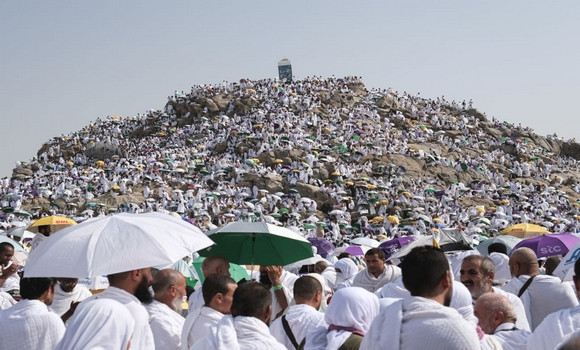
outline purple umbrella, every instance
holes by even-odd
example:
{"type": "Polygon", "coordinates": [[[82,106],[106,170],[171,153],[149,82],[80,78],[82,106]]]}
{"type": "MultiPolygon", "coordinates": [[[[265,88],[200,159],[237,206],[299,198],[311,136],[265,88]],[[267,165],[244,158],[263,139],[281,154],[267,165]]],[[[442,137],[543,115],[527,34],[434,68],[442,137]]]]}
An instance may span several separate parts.
{"type": "Polygon", "coordinates": [[[512,250],[512,254],[517,248],[526,247],[532,249],[536,254],[538,258],[548,257],[558,255],[564,255],[580,241],[580,238],[568,233],[558,233],[556,234],[542,235],[523,240],[516,245],[512,250]]]}
{"type": "Polygon", "coordinates": [[[313,237],[314,238],[309,238],[307,239],[312,245],[313,246],[317,248],[317,253],[323,257],[324,258],[335,249],[335,247],[332,243],[327,240],[323,238],[313,237]]]}
{"type": "Polygon", "coordinates": [[[396,238],[392,239],[383,243],[379,245],[379,248],[384,252],[387,259],[394,253],[404,246],[414,241],[416,237],[412,236],[402,236],[404,237],[396,238]]]}
{"type": "Polygon", "coordinates": [[[366,252],[369,248],[365,247],[357,246],[349,246],[343,251],[353,256],[364,256],[366,252]]]}

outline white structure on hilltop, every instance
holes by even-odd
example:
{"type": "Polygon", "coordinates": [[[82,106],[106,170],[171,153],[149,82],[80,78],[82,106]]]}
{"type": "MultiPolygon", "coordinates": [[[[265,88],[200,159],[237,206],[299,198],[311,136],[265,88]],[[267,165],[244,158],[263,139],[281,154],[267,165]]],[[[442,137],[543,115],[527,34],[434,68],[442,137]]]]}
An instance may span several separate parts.
{"type": "Polygon", "coordinates": [[[285,79],[287,81],[291,81],[292,79],[292,69],[291,62],[286,58],[284,58],[278,62],[278,68],[279,78],[281,81],[285,79]]]}

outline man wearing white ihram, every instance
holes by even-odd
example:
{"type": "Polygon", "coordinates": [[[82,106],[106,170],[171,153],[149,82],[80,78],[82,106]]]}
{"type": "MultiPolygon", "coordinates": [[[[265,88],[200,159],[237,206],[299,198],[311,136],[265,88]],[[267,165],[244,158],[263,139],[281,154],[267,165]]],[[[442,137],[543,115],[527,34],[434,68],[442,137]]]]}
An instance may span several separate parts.
{"type": "Polygon", "coordinates": [[[156,349],[179,350],[181,345],[181,333],[185,319],[181,316],[182,304],[185,300],[187,296],[186,291],[186,281],[184,276],[178,271],[171,269],[163,269],[155,274],[152,284],[154,295],[154,299],[152,303],[145,306],[150,316],[150,325],[152,332],[156,349]]]}
{"type": "MultiPolygon", "coordinates": [[[[552,349],[556,349],[558,345],[566,340],[568,336],[580,329],[580,305],[575,307],[564,309],[553,313],[547,316],[538,326],[528,340],[528,350],[552,349]]],[[[576,291],[580,294],[580,259],[575,262],[574,269],[575,276],[573,278],[576,291]]]]}
{"type": "Polygon", "coordinates": [[[539,274],[539,266],[535,252],[529,248],[520,248],[511,252],[510,261],[510,270],[513,277],[503,288],[504,291],[512,293],[519,296],[523,303],[532,332],[550,313],[573,307],[578,305],[578,301],[573,287],[568,283],[562,283],[558,277],[539,274]]]}
{"type": "Polygon", "coordinates": [[[294,299],[296,304],[289,307],[286,311],[285,315],[276,319],[270,326],[270,333],[281,343],[289,349],[299,348],[300,344],[304,344],[308,332],[314,328],[321,326],[326,328],[327,324],[324,320],[325,315],[318,310],[324,297],[324,292],[321,283],[314,277],[306,275],[299,278],[294,284],[294,299]]]}
{"type": "Polygon", "coordinates": [[[151,267],[107,275],[110,285],[105,291],[84,300],[103,299],[112,299],[118,301],[126,307],[134,318],[135,322],[131,344],[131,348],[147,350],[154,350],[155,346],[152,332],[149,324],[150,318],[148,313],[142,303],[148,304],[153,301],[153,296],[149,290],[152,279],[151,274],[151,267]]]}
{"type": "Polygon", "coordinates": [[[385,254],[380,248],[372,248],[366,252],[364,258],[367,268],[359,272],[355,277],[352,285],[354,286],[363,288],[372,293],[375,292],[386,284],[393,281],[402,274],[399,267],[392,265],[385,265],[385,254]]]}
{"type": "Polygon", "coordinates": [[[480,349],[480,344],[475,326],[465,320],[454,308],[446,307],[451,303],[453,281],[448,262],[444,254],[440,249],[430,246],[416,247],[406,256],[402,264],[402,275],[405,288],[410,291],[411,296],[397,301],[383,309],[375,319],[360,346],[360,350],[386,349],[415,350],[420,349],[441,350],[480,349]]]}

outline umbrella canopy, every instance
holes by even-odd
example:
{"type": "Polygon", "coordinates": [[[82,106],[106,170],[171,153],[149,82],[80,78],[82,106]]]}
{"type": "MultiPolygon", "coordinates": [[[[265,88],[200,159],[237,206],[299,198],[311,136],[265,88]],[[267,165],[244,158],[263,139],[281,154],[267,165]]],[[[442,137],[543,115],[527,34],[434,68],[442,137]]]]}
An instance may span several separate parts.
{"type": "Polygon", "coordinates": [[[392,216],[388,216],[387,219],[392,225],[399,224],[399,218],[396,216],[390,215],[392,216]]]}
{"type": "Polygon", "coordinates": [[[413,248],[421,246],[429,245],[433,246],[434,245],[438,245],[436,241],[433,237],[434,236],[428,235],[430,236],[422,236],[418,238],[414,241],[407,244],[398,251],[395,253],[391,255],[391,259],[400,259],[406,256],[413,248]]]}
{"type": "Polygon", "coordinates": [[[313,257],[312,246],[309,241],[291,230],[262,222],[232,222],[208,234],[208,235],[217,245],[199,251],[200,256],[221,256],[236,264],[268,265],[283,266],[306,258],[313,257]]]}
{"type": "Polygon", "coordinates": [[[0,235],[0,243],[5,242],[12,244],[15,252],[25,252],[26,250],[17,242],[5,236],[0,235]]]}
{"type": "Polygon", "coordinates": [[[349,242],[352,244],[356,245],[369,246],[367,247],[375,248],[379,247],[379,242],[373,239],[366,237],[360,237],[353,239],[349,242]]]}
{"type": "Polygon", "coordinates": [[[534,237],[520,241],[513,249],[514,250],[523,247],[531,248],[536,254],[538,258],[540,258],[567,254],[570,249],[580,242],[580,238],[568,233],[559,233],[555,234],[545,235],[534,237]]]}
{"type": "Polygon", "coordinates": [[[501,235],[482,241],[480,241],[476,248],[483,256],[488,256],[488,248],[491,244],[496,243],[500,243],[504,244],[507,248],[508,255],[511,251],[511,250],[523,239],[508,235],[501,235]]]}
{"type": "Polygon", "coordinates": [[[38,228],[41,226],[50,225],[52,233],[56,232],[66,227],[78,224],[74,220],[61,216],[49,216],[37,220],[28,226],[27,230],[34,233],[38,233],[38,228]]]}
{"type": "Polygon", "coordinates": [[[526,238],[533,237],[545,234],[550,234],[547,228],[538,225],[526,223],[521,223],[508,227],[500,232],[501,235],[509,235],[514,236],[520,238],[526,238]]]}
{"type": "Polygon", "coordinates": [[[365,253],[370,249],[369,247],[361,246],[349,246],[343,251],[353,256],[364,256],[365,253]]]}
{"type": "Polygon", "coordinates": [[[209,246],[214,243],[196,227],[172,216],[157,213],[137,214],[123,213],[89,220],[77,225],[66,228],[52,235],[30,253],[24,277],[64,277],[75,278],[94,277],[176,262],[193,252],[209,246]]]}
{"type": "Polygon", "coordinates": [[[413,236],[402,236],[404,237],[396,238],[387,241],[380,244],[379,247],[384,252],[387,259],[394,253],[404,246],[412,242],[417,238],[413,236]]]}
{"type": "Polygon", "coordinates": [[[574,267],[576,262],[580,257],[580,241],[575,246],[569,249],[569,253],[565,256],[555,270],[554,269],[553,275],[559,277],[563,281],[572,281],[574,274],[574,267]]]}
{"type": "Polygon", "coordinates": [[[311,246],[313,246],[317,248],[317,253],[323,257],[324,258],[326,258],[335,248],[335,246],[329,241],[323,238],[315,237],[306,239],[313,245],[311,246]]]}

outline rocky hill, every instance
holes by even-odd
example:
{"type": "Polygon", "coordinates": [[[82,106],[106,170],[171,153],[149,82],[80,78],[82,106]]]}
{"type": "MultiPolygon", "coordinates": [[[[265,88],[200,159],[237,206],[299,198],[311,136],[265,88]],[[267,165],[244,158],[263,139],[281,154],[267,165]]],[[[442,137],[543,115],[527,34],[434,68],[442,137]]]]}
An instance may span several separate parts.
{"type": "Polygon", "coordinates": [[[75,133],[46,142],[35,159],[14,170],[9,188],[3,187],[4,207],[21,208],[37,215],[44,211],[61,212],[81,219],[101,212],[163,210],[175,211],[207,227],[235,219],[267,220],[283,225],[304,228],[318,222],[317,234],[338,235],[389,233],[406,227],[411,232],[436,230],[437,224],[483,231],[496,231],[509,224],[523,221],[540,223],[558,231],[578,229],[580,144],[534,134],[529,128],[489,119],[469,103],[423,98],[390,90],[367,89],[359,78],[311,78],[293,82],[279,82],[272,79],[215,85],[194,86],[190,92],[171,95],[164,109],[124,118],[114,116],[100,119],[75,133]],[[397,216],[401,223],[387,224],[387,216],[397,216]],[[487,218],[490,224],[481,224],[478,218],[487,218]]]}

